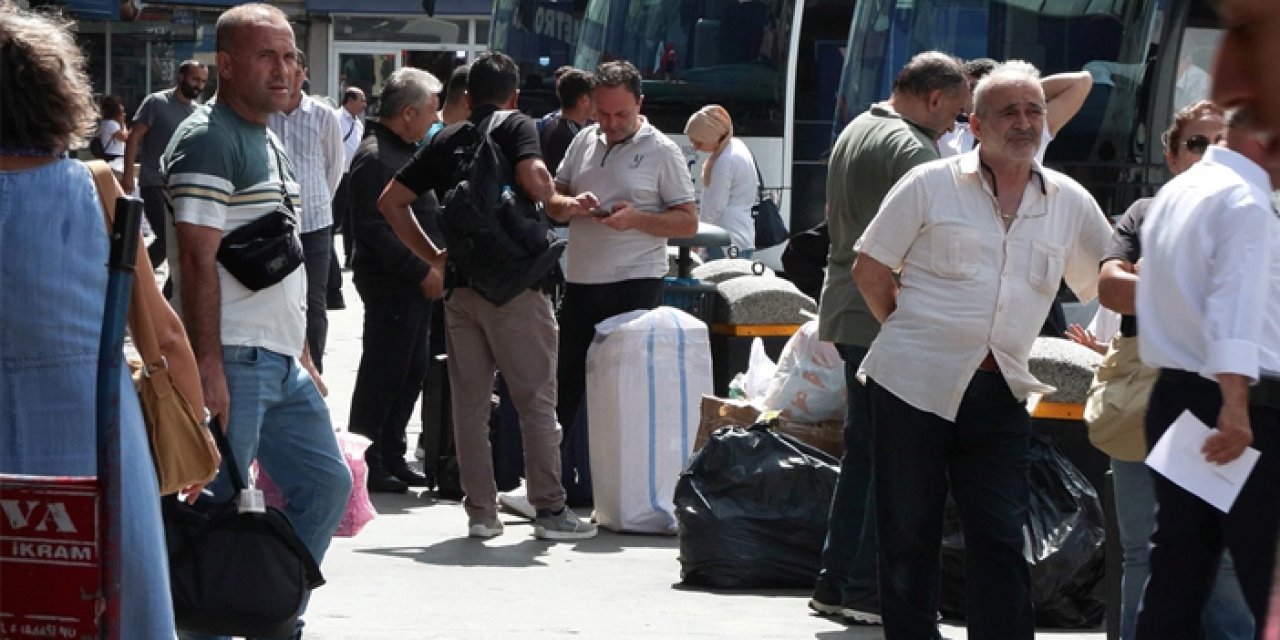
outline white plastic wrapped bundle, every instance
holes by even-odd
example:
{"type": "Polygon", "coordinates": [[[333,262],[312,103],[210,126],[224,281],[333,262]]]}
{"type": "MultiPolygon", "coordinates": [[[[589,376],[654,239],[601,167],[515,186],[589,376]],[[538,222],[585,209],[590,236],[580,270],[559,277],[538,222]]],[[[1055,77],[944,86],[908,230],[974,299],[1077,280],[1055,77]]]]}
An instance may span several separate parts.
{"type": "Polygon", "coordinates": [[[596,522],[615,531],[676,534],[673,495],[677,479],[692,452],[699,421],[701,396],[713,394],[710,342],[706,325],[685,312],[664,306],[654,310],[623,313],[596,325],[597,335],[587,355],[587,397],[590,437],[590,455],[596,522]]]}

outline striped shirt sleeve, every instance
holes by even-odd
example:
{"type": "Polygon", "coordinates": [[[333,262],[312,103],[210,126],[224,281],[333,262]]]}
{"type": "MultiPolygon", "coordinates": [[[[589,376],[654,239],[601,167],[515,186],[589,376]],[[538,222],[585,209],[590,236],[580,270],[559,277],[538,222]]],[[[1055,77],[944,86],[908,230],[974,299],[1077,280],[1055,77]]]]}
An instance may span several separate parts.
{"type": "Polygon", "coordinates": [[[184,130],[182,139],[174,144],[167,168],[169,199],[176,221],[220,229],[226,228],[228,207],[234,194],[232,145],[226,138],[203,126],[184,130]]]}

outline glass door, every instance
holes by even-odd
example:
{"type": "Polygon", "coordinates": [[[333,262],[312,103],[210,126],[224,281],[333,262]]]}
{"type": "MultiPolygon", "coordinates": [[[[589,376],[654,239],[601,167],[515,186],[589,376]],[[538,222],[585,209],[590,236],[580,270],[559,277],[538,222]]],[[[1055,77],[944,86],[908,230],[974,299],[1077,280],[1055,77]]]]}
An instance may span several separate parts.
{"type": "Polygon", "coordinates": [[[363,90],[368,100],[365,117],[377,113],[382,90],[390,76],[399,66],[399,58],[395,53],[365,52],[338,52],[335,70],[337,75],[335,100],[341,103],[341,97],[348,87],[357,87],[363,90]]]}
{"type": "Polygon", "coordinates": [[[468,63],[471,52],[463,47],[447,45],[415,45],[408,47],[402,44],[356,43],[344,43],[334,47],[331,60],[330,86],[334,88],[332,95],[336,102],[340,102],[343,92],[349,87],[357,87],[363,90],[368,101],[365,116],[372,117],[377,114],[383,89],[393,72],[402,67],[408,66],[422,69],[431,73],[443,84],[447,82],[455,67],[468,63]]]}

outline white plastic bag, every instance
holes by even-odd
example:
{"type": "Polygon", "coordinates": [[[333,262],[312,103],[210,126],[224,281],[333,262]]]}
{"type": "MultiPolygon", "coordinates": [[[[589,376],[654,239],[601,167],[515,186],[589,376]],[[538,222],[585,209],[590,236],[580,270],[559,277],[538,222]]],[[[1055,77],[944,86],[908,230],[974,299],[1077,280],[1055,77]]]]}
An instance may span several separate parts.
{"type": "Polygon", "coordinates": [[[777,370],[777,366],[767,354],[762,339],[757,336],[752,342],[750,352],[748,369],[744,376],[743,385],[747,400],[756,400],[764,397],[777,370]]]}
{"type": "Polygon", "coordinates": [[[846,409],[846,392],[843,360],[833,345],[817,338],[817,320],[811,320],[803,325],[788,342],[781,355],[776,371],[762,401],[766,409],[780,411],[782,416],[796,422],[818,422],[843,419],[846,409]]]}

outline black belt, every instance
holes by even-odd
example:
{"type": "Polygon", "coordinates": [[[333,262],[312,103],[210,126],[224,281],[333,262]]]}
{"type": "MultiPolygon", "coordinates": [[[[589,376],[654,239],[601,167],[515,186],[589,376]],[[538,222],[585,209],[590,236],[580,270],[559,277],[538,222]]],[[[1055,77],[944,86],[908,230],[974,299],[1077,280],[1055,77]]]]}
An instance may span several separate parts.
{"type": "MultiPolygon", "coordinates": [[[[1261,407],[1280,410],[1280,378],[1264,376],[1249,388],[1249,405],[1255,407],[1261,407]]],[[[1182,369],[1161,369],[1160,378],[1174,382],[1191,383],[1217,387],[1217,382],[1196,374],[1182,369]]]]}

